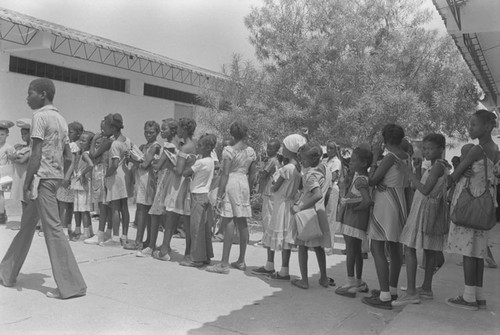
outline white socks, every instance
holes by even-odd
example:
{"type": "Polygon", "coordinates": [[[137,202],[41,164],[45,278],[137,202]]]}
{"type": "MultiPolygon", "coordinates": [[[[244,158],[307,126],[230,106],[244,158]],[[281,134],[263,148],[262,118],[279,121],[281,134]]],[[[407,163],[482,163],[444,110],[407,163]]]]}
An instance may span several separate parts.
{"type": "Polygon", "coordinates": [[[381,291],[379,297],[380,301],[386,302],[387,301],[391,301],[391,296],[390,292],[385,292],[381,291]]]}
{"type": "Polygon", "coordinates": [[[475,289],[476,300],[485,300],[485,298],[483,292],[483,287],[476,286],[475,289]]]}
{"type": "Polygon", "coordinates": [[[289,274],[289,267],[281,267],[281,269],[279,273],[280,276],[285,277],[283,276],[288,276],[289,274]]]}
{"type": "Polygon", "coordinates": [[[469,303],[476,302],[476,286],[471,286],[465,285],[464,288],[463,299],[467,302],[471,302],[469,303]]]}
{"type": "Polygon", "coordinates": [[[274,270],[274,263],[272,262],[267,261],[264,267],[266,271],[267,270],[269,271],[274,270]]]}

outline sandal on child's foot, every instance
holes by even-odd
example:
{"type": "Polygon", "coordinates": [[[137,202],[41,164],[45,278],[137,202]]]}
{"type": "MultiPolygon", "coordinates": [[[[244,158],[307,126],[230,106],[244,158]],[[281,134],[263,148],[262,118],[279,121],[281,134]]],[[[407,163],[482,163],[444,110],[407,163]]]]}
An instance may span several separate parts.
{"type": "Polygon", "coordinates": [[[393,307],[399,307],[404,306],[408,304],[420,304],[421,301],[418,293],[412,295],[405,293],[404,293],[397,299],[392,301],[391,303],[393,307]]]}
{"type": "Polygon", "coordinates": [[[363,293],[367,293],[369,292],[369,288],[367,284],[365,283],[367,282],[362,282],[361,284],[357,286],[357,292],[363,293]]]}
{"type": "Polygon", "coordinates": [[[336,286],[336,284],[333,278],[329,277],[328,278],[328,285],[334,287],[336,286]]]}
{"type": "Polygon", "coordinates": [[[332,278],[328,278],[324,280],[321,279],[318,281],[320,286],[325,287],[323,288],[328,288],[330,286],[329,283],[331,281],[328,281],[332,278]]]}
{"type": "Polygon", "coordinates": [[[274,273],[275,271],[274,269],[270,270],[265,269],[265,267],[263,266],[252,270],[251,273],[255,275],[270,275],[274,273]]]}
{"type": "Polygon", "coordinates": [[[392,307],[391,300],[387,301],[383,301],[377,296],[372,296],[370,297],[366,297],[362,299],[362,303],[363,303],[372,307],[390,310],[392,310],[392,307]]]}
{"type": "Polygon", "coordinates": [[[433,292],[431,291],[427,291],[422,288],[423,287],[417,287],[417,293],[419,294],[420,298],[431,300],[433,299],[433,292]]]}
{"type": "Polygon", "coordinates": [[[152,253],[153,258],[158,259],[156,260],[166,261],[170,261],[170,256],[168,254],[164,255],[161,255],[159,250],[157,250],[152,253]]]}
{"type": "Polygon", "coordinates": [[[353,285],[354,286],[352,286],[346,285],[348,286],[343,286],[336,289],[335,292],[335,293],[339,295],[348,297],[353,298],[355,298],[357,290],[357,287],[353,285]]]}
{"type": "Polygon", "coordinates": [[[235,268],[236,269],[240,269],[238,270],[245,271],[246,269],[246,264],[244,262],[240,263],[236,262],[232,262],[234,263],[231,263],[231,267],[235,268]]]}
{"type": "Polygon", "coordinates": [[[308,284],[303,282],[304,281],[297,279],[295,279],[291,281],[291,283],[292,285],[302,289],[308,289],[308,284]]]}
{"type": "Polygon", "coordinates": [[[208,266],[205,270],[208,272],[222,274],[229,274],[230,270],[228,266],[222,266],[220,263],[212,266],[208,266]]]}
{"type": "Polygon", "coordinates": [[[275,272],[270,274],[265,278],[272,280],[280,280],[289,281],[290,279],[290,275],[281,276],[279,273],[280,272],[275,272]]]}

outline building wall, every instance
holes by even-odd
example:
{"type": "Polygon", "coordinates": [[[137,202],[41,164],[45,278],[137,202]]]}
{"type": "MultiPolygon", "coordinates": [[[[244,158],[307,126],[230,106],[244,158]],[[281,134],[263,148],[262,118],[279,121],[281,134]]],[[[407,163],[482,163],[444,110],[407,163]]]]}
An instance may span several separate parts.
{"type": "MultiPolygon", "coordinates": [[[[200,107],[162,99],[143,96],[143,83],[147,83],[191,93],[198,93],[199,88],[189,85],[178,83],[96,63],[56,54],[47,49],[31,50],[2,41],[0,45],[0,119],[6,119],[14,121],[19,118],[31,116],[31,111],[26,102],[28,83],[37,77],[9,72],[9,59],[11,55],[37,61],[119,78],[127,80],[127,93],[58,81],[54,81],[56,88],[54,104],[61,112],[68,122],[79,121],[83,124],[85,128],[94,132],[99,130],[100,122],[107,113],[121,113],[124,119],[124,135],[130,138],[135,143],[144,143],[143,126],[145,121],[154,119],[158,122],[166,118],[183,116],[183,112],[192,115],[200,107]]],[[[8,141],[13,144],[21,141],[18,129],[12,128],[8,141]]]]}

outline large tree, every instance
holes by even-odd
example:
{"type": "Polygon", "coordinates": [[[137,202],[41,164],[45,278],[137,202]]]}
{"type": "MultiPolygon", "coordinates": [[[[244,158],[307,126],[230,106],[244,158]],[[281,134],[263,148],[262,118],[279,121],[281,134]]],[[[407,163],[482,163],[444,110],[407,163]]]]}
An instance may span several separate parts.
{"type": "Polygon", "coordinates": [[[245,19],[261,68],[258,69],[236,57],[227,72],[231,79],[214,91],[227,112],[220,114],[229,119],[236,117],[248,120],[253,126],[254,137],[260,140],[273,136],[283,136],[302,125],[310,128],[313,137],[323,142],[331,138],[348,145],[355,145],[361,142],[371,142],[384,124],[394,122],[403,125],[411,137],[419,137],[428,132],[440,132],[452,137],[464,137],[469,113],[476,106],[478,95],[473,77],[450,38],[424,28],[431,14],[420,7],[420,0],[265,0],[263,6],[254,8],[245,19]]]}

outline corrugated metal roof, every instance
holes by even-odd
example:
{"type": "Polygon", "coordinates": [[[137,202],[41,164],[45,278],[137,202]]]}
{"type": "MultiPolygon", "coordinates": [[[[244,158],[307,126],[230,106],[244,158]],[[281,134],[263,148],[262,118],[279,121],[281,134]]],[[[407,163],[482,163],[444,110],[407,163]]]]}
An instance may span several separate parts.
{"type": "Polygon", "coordinates": [[[164,64],[205,75],[223,79],[228,78],[224,75],[217,72],[199,67],[144,50],[114,41],[53,23],[20,13],[4,8],[0,8],[0,19],[49,33],[66,38],[75,40],[102,48],[123,53],[130,56],[133,56],[157,63],[164,64]]]}

